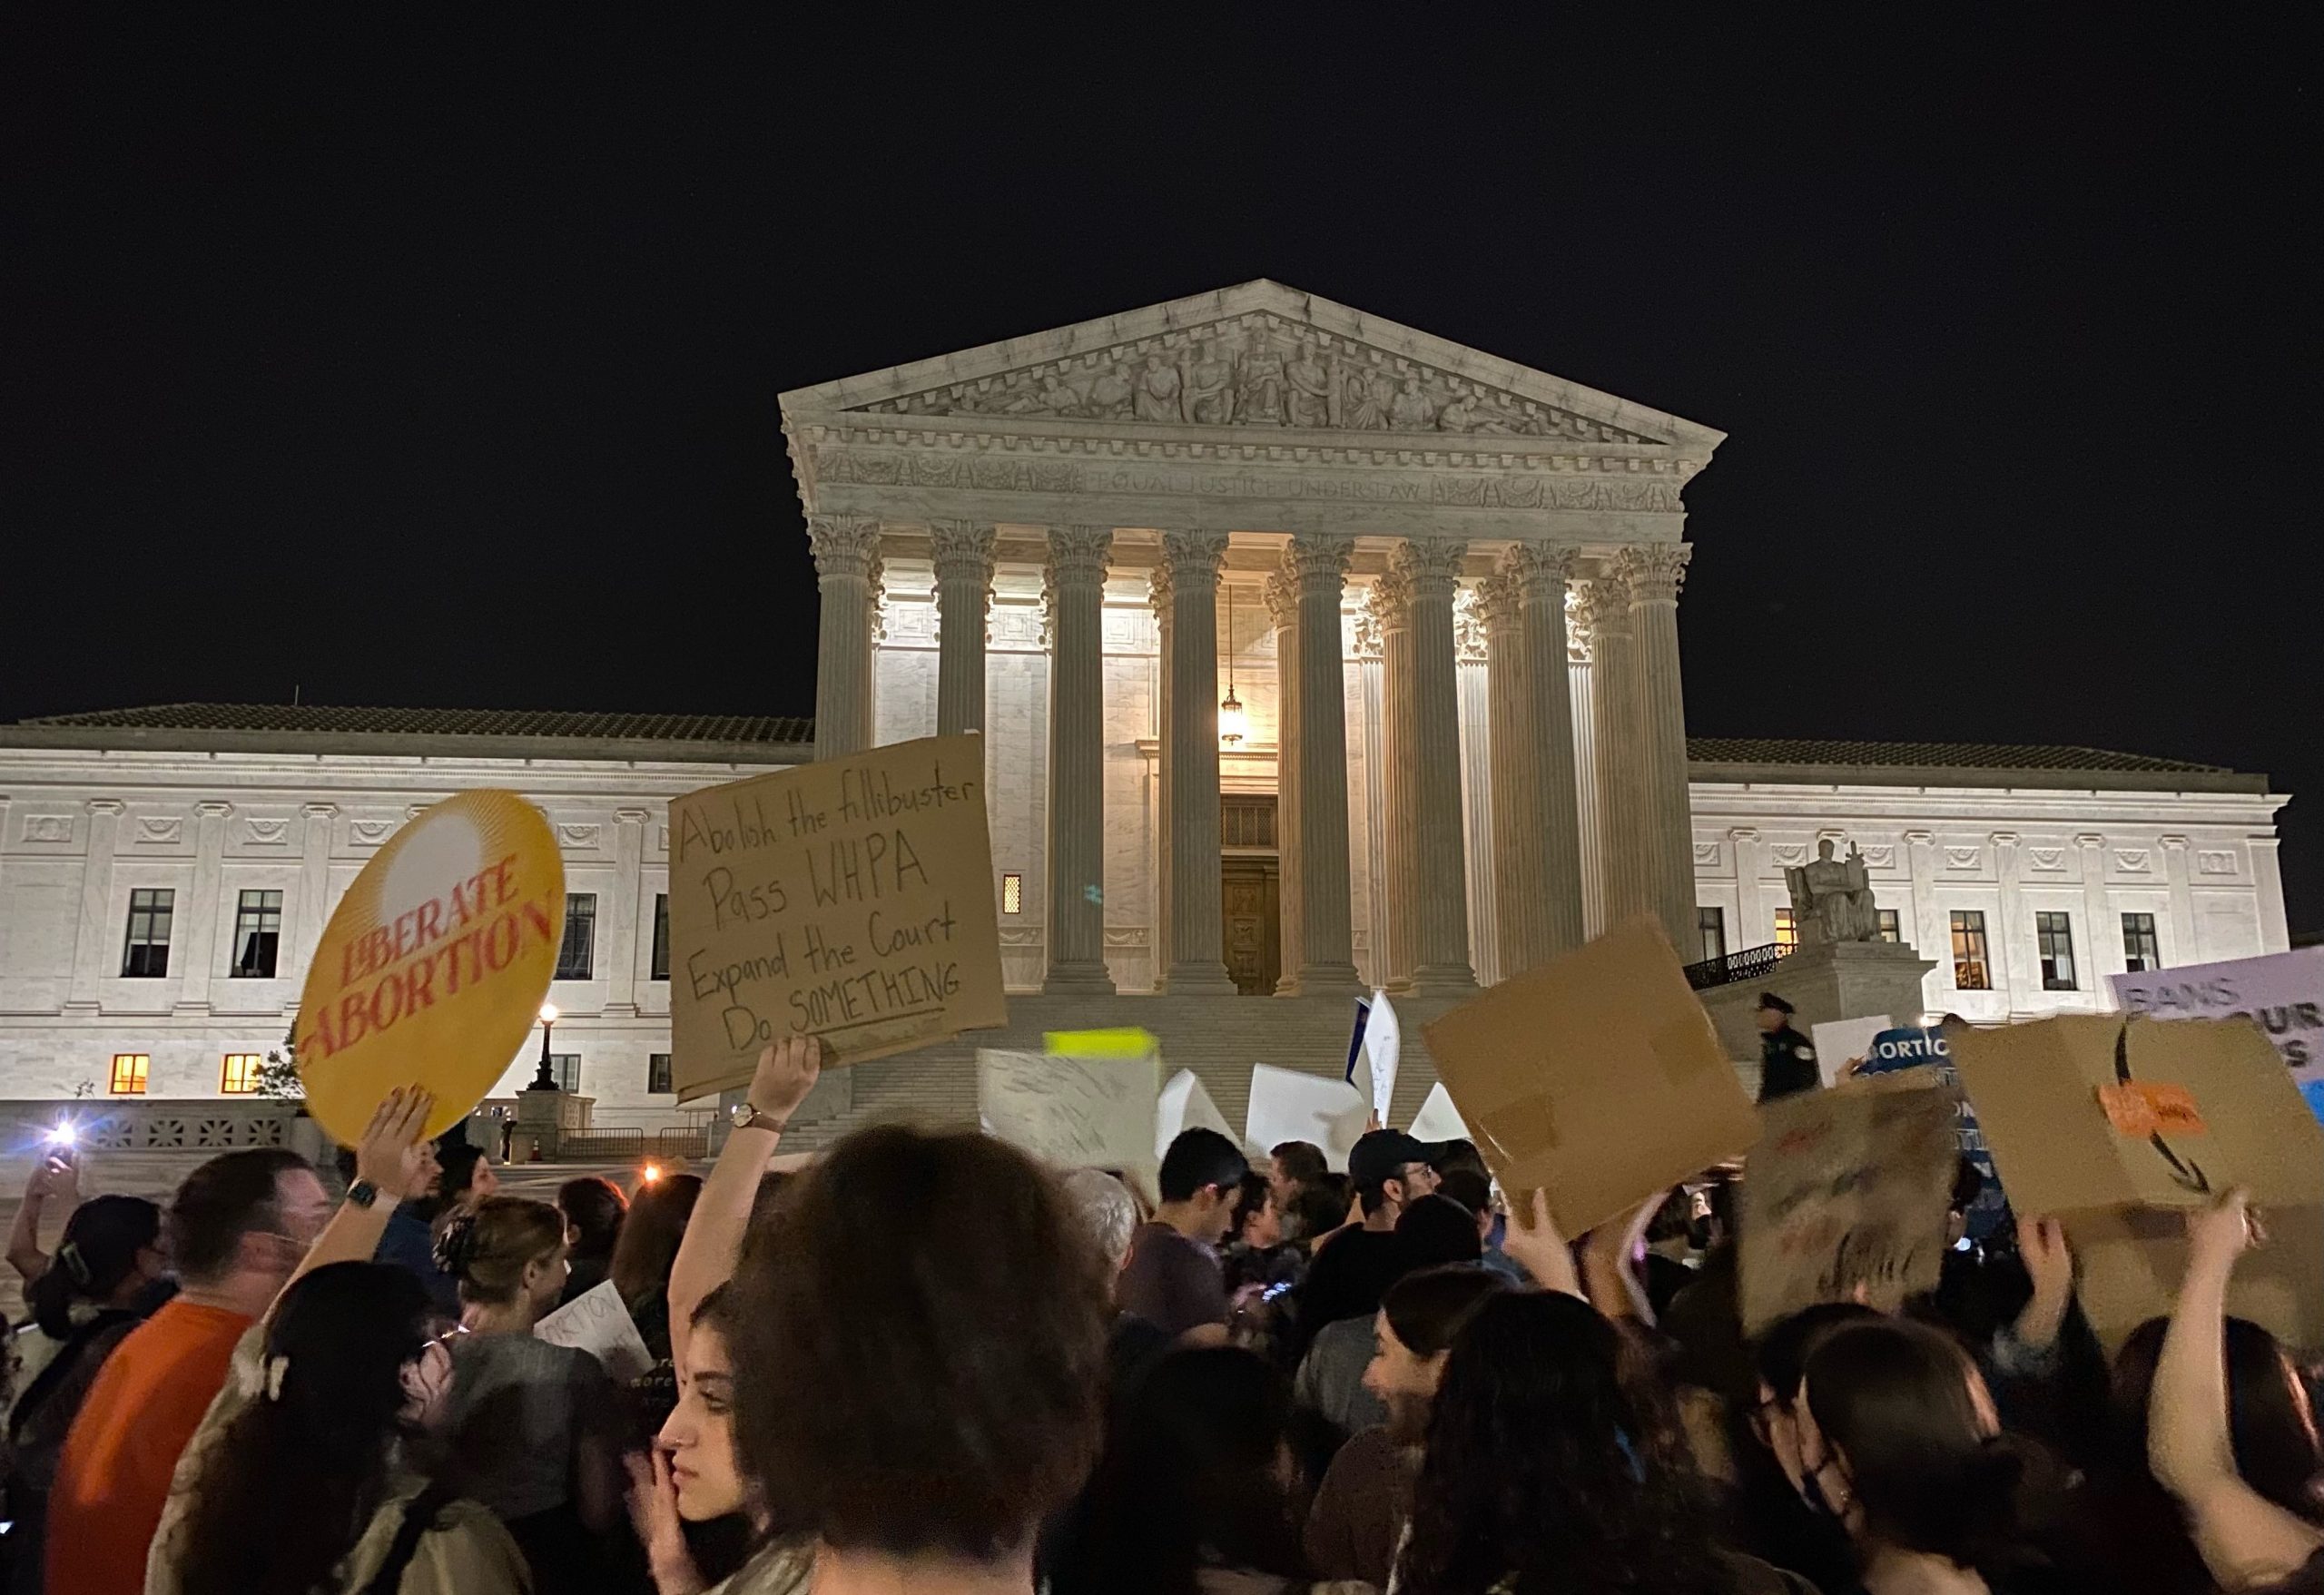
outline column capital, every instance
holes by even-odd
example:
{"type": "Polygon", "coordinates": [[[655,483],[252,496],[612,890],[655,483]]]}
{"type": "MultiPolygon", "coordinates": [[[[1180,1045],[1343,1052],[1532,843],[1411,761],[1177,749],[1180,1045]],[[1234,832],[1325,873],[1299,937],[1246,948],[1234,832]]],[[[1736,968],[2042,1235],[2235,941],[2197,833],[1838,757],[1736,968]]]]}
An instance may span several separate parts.
{"type": "Polygon", "coordinates": [[[2183,835],[2165,835],[2158,838],[2159,844],[2168,850],[2178,852],[2186,852],[2191,845],[2191,840],[2183,835]]]}
{"type": "Polygon", "coordinates": [[[933,567],[940,581],[951,577],[977,578],[990,583],[993,574],[996,528],[992,524],[969,520],[949,519],[930,522],[933,567]]]}
{"type": "Polygon", "coordinates": [[[93,815],[104,816],[117,816],[124,812],[124,803],[120,800],[105,798],[87,800],[86,807],[93,815]]]}
{"type": "Polygon", "coordinates": [[[1563,606],[1565,640],[1569,661],[1572,665],[1590,665],[1593,656],[1594,632],[1589,624],[1580,594],[1570,585],[1566,589],[1563,606]]]}
{"type": "Polygon", "coordinates": [[[1572,546],[1518,543],[1503,553],[1498,569],[1517,586],[1521,601],[1538,603],[1554,600],[1562,603],[1581,552],[1572,546]]]}
{"type": "Polygon", "coordinates": [[[1486,627],[1478,611],[1478,591],[1473,587],[1456,588],[1453,605],[1453,620],[1456,660],[1461,663],[1483,663],[1486,657],[1486,627]]]}
{"type": "Polygon", "coordinates": [[[1629,615],[1630,588],[1621,576],[1602,574],[1577,586],[1576,613],[1581,625],[1594,645],[1600,638],[1627,639],[1631,632],[1629,615]]]}
{"type": "Polygon", "coordinates": [[[1285,567],[1296,581],[1306,586],[1326,585],[1337,592],[1349,566],[1354,547],[1353,537],[1315,533],[1295,534],[1285,547],[1285,567]]]}
{"type": "Polygon", "coordinates": [[[1663,602],[1675,604],[1683,583],[1685,570],[1691,555],[1691,546],[1685,544],[1633,545],[1620,549],[1616,557],[1616,566],[1628,583],[1632,605],[1663,602]]]}
{"type": "Polygon", "coordinates": [[[1048,529],[1046,571],[1051,579],[1078,578],[1102,581],[1108,570],[1114,531],[1108,526],[1077,524],[1052,527],[1048,529]]]}
{"type": "Polygon", "coordinates": [[[1264,588],[1264,596],[1271,619],[1278,629],[1296,624],[1299,611],[1299,579],[1287,566],[1270,573],[1264,588]]]}
{"type": "Polygon", "coordinates": [[[232,805],[229,802],[222,801],[204,801],[194,805],[197,814],[204,818],[222,818],[231,812],[232,805]]]}
{"type": "Polygon", "coordinates": [[[1755,841],[1759,839],[1760,832],[1756,827],[1729,827],[1727,833],[1729,839],[1736,842],[1755,841]]]}
{"type": "Polygon", "coordinates": [[[302,805],[301,812],[309,819],[323,819],[335,815],[338,811],[337,805],[326,802],[314,802],[302,805]]]}
{"type": "Polygon", "coordinates": [[[1383,627],[1375,588],[1366,588],[1361,595],[1352,615],[1350,642],[1354,657],[1359,660],[1378,660],[1382,655],[1383,627]]]}
{"type": "Polygon", "coordinates": [[[636,808],[625,808],[615,811],[615,819],[618,823],[642,825],[651,817],[648,811],[636,808]]]}
{"type": "Polygon", "coordinates": [[[1160,539],[1165,566],[1176,580],[1207,580],[1215,584],[1229,544],[1229,535],[1225,532],[1192,531],[1164,531],[1160,539]]]}
{"type": "Polygon", "coordinates": [[[880,561],[880,523],[876,517],[852,515],[812,515],[807,518],[811,548],[820,576],[850,576],[872,577],[880,561]]]}
{"type": "Polygon", "coordinates": [[[1411,601],[1450,602],[1466,551],[1465,541],[1428,537],[1402,539],[1390,553],[1389,574],[1402,576],[1409,586],[1411,601]]]}
{"type": "Polygon", "coordinates": [[[2072,839],[2077,846],[2084,851],[2096,850],[2103,847],[2105,839],[2101,833],[2078,833],[2072,839]]]}
{"type": "Polygon", "coordinates": [[[1521,623],[1521,585],[1505,561],[1494,573],[1480,581],[1474,588],[1473,612],[1490,632],[1497,635],[1509,632],[1521,623]]]}
{"type": "Polygon", "coordinates": [[[1413,587],[1408,575],[1393,565],[1388,571],[1374,578],[1370,588],[1370,604],[1374,617],[1383,634],[1404,629],[1409,624],[1410,610],[1413,596],[1413,587]]]}

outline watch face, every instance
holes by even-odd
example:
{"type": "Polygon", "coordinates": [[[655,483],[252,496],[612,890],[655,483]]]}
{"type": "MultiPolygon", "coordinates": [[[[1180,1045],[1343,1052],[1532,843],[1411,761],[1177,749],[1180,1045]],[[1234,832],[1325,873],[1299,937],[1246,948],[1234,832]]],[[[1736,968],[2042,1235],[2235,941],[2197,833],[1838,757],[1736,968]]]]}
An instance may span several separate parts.
{"type": "Polygon", "coordinates": [[[734,1104],[730,1109],[730,1120],[734,1128],[748,1127],[755,1117],[755,1108],[747,1102],[734,1104]]]}

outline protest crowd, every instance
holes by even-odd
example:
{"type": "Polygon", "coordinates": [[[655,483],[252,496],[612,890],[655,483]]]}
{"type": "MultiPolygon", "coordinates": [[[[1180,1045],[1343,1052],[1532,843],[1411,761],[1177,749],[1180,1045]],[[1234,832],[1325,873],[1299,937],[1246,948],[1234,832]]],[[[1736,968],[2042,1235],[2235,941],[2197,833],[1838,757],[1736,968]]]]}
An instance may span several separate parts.
{"type": "Polygon", "coordinates": [[[43,1164],[9,1248],[30,1309],[12,1337],[1,1568],[22,1595],[497,1595],[1051,1591],[1051,1595],[1735,1595],[2324,1590],[2324,1498],[2309,1354],[2226,1310],[2230,1282],[2268,1226],[2238,1189],[2183,1216],[2189,1262],[2173,1306],[2106,1354],[2084,1313],[2065,1229],[2038,1212],[1966,1236],[1977,1171],[1957,1178],[1936,1287],[1892,1300],[1871,1280],[1744,1333],[1736,1168],[1710,1168],[1583,1235],[1561,1235],[1545,1192],[1500,1189],[1476,1146],[1374,1127],[1340,1159],[1296,1140],[1261,1155],[1209,1127],[1179,1132],[1151,1171],[1052,1167],[996,1136],[884,1126],[853,1132],[796,1172],[770,1171],[787,1124],[820,1073],[818,1043],[790,1039],[764,1049],[738,1127],[704,1177],[568,1182],[555,1206],[505,1195],[470,1147],[423,1139],[427,1094],[394,1092],[336,1172],[273,1148],[228,1152],[198,1167],[165,1203],[77,1193],[68,1159],[43,1164]],[[611,1293],[631,1362],[547,1337],[542,1321],[611,1293]]]}

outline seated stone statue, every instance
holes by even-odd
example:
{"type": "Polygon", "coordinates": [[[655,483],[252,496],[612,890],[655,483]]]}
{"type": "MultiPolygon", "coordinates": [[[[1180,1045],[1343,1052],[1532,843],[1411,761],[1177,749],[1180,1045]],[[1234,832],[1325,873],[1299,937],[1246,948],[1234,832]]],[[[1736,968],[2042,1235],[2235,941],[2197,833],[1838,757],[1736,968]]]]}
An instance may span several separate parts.
{"type": "Polygon", "coordinates": [[[1799,927],[1802,943],[1880,940],[1878,911],[1860,849],[1853,845],[1846,860],[1835,859],[1835,843],[1828,837],[1819,843],[1817,861],[1784,871],[1796,925],[1799,927]]]}

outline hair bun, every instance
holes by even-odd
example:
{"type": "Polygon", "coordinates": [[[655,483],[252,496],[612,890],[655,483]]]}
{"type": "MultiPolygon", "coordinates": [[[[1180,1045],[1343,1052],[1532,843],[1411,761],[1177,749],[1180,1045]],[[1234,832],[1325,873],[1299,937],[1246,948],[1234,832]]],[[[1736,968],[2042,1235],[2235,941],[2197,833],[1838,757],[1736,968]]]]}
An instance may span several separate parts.
{"type": "Polygon", "coordinates": [[[477,1218],[472,1211],[463,1208],[454,1211],[445,1222],[433,1245],[432,1257],[438,1268],[457,1279],[464,1277],[475,1256],[477,1218]]]}

